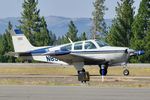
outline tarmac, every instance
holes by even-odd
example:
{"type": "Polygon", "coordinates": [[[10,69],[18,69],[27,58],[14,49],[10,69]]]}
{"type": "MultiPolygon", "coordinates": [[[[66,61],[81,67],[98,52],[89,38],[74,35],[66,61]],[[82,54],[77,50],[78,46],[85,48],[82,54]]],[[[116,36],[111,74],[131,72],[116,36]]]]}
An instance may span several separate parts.
{"type": "Polygon", "coordinates": [[[144,88],[106,88],[93,87],[81,86],[52,86],[54,87],[48,86],[0,86],[0,100],[150,100],[150,89],[144,88]]]}

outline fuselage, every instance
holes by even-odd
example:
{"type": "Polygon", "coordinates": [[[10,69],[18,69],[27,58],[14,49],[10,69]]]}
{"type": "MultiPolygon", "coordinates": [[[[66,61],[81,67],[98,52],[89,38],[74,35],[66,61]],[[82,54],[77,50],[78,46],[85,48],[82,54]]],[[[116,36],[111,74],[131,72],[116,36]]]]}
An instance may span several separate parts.
{"type": "MultiPolygon", "coordinates": [[[[127,62],[129,55],[128,50],[129,52],[129,48],[125,47],[116,47],[110,46],[107,44],[101,41],[95,40],[89,40],[85,41],[82,41],[70,43],[58,46],[47,48],[46,52],[47,54],[47,52],[52,53],[58,50],[62,52],[62,56],[64,51],[65,54],[66,51],[70,51],[71,54],[77,55],[81,57],[89,58],[93,59],[97,59],[97,61],[91,61],[87,60],[89,61],[83,60],[83,61],[85,65],[98,65],[102,64],[107,63],[110,65],[112,65],[123,64],[127,62]],[[98,60],[103,60],[102,62],[98,60]]],[[[57,61],[56,62],[60,60],[53,58],[57,61]]],[[[71,62],[70,64],[72,64],[71,62]]]]}

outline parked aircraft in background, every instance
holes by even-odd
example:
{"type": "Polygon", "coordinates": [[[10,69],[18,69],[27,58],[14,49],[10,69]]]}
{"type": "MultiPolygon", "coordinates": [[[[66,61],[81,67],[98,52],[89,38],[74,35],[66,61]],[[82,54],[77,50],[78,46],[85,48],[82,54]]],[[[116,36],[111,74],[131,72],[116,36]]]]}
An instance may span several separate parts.
{"type": "Polygon", "coordinates": [[[125,76],[129,75],[129,69],[128,71],[126,64],[127,66],[128,58],[131,56],[136,55],[140,55],[144,54],[144,51],[136,51],[132,49],[125,47],[116,47],[110,46],[104,42],[99,40],[87,40],[83,41],[73,42],[70,40],[70,43],[56,46],[51,46],[35,47],[31,45],[25,36],[20,30],[16,29],[13,31],[11,31],[14,48],[15,52],[8,53],[11,55],[17,57],[21,57],[25,59],[33,59],[39,61],[48,62],[56,64],[65,64],[74,65],[77,71],[79,76],[84,77],[89,74],[82,75],[85,71],[83,67],[85,66],[83,65],[98,65],[100,69],[100,75],[107,75],[107,70],[109,66],[116,66],[121,65],[125,67],[125,69],[123,72],[123,73],[125,76]]]}

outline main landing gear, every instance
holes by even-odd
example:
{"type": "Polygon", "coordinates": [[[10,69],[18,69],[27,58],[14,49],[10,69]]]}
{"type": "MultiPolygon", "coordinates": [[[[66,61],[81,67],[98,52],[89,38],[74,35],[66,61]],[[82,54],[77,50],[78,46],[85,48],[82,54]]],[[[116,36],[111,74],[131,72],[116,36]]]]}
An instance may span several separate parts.
{"type": "Polygon", "coordinates": [[[104,65],[99,65],[100,69],[99,71],[100,75],[106,76],[108,71],[108,65],[106,64],[104,65]]]}
{"type": "Polygon", "coordinates": [[[78,70],[78,80],[82,82],[83,83],[85,83],[90,80],[90,76],[88,71],[87,73],[83,67],[82,70],[78,70]]]}

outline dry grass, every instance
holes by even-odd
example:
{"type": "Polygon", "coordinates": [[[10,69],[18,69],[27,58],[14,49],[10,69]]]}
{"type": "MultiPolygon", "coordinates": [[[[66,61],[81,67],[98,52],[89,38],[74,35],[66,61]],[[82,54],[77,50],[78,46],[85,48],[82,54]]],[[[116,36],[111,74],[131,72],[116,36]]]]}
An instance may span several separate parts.
{"type": "MultiPolygon", "coordinates": [[[[50,86],[59,85],[76,86],[80,85],[80,82],[77,81],[77,77],[71,75],[76,75],[76,69],[72,66],[62,67],[58,66],[48,67],[30,67],[26,66],[20,67],[15,66],[17,67],[0,67],[0,75],[61,75],[59,76],[63,75],[70,76],[72,77],[56,78],[5,78],[1,77],[0,80],[0,85],[52,85],[50,86]]],[[[85,68],[88,72],[89,70],[90,75],[94,75],[91,77],[91,81],[89,82],[89,86],[109,87],[148,87],[149,89],[150,85],[150,79],[145,80],[141,79],[132,79],[118,78],[113,79],[109,78],[106,77],[105,82],[101,82],[101,77],[97,76],[99,75],[99,67],[97,66],[86,66],[85,68]],[[98,77],[95,77],[96,76],[98,77]]],[[[150,68],[136,67],[131,67],[129,68],[130,72],[130,76],[150,76],[150,68]]],[[[108,70],[108,76],[123,76],[122,72],[124,68],[120,67],[110,67],[108,70]]]]}
{"type": "MultiPolygon", "coordinates": [[[[130,74],[130,76],[150,76],[150,68],[136,67],[131,67],[129,68],[130,74]]],[[[123,70],[125,70],[121,67],[112,67],[108,68],[108,76],[114,76],[119,75],[117,76],[123,75],[123,70]]],[[[99,75],[99,67],[94,66],[92,67],[87,67],[86,70],[90,72],[91,75],[99,75]]]]}
{"type": "MultiPolygon", "coordinates": [[[[39,74],[46,75],[77,75],[76,70],[73,66],[67,67],[63,66],[65,67],[56,66],[54,67],[0,67],[0,74],[13,74],[28,75],[41,75],[39,74]]],[[[131,67],[129,68],[130,72],[130,75],[133,76],[150,76],[150,68],[136,67],[131,67]]],[[[121,67],[112,67],[108,68],[108,76],[123,75],[122,72],[123,74],[123,68],[121,67]]],[[[88,70],[90,74],[93,75],[99,75],[99,67],[95,66],[86,66],[85,68],[87,72],[88,70]]]]}
{"type": "Polygon", "coordinates": [[[55,85],[60,86],[60,85],[63,86],[61,85],[68,86],[77,86],[80,84],[78,82],[74,83],[72,83],[66,82],[64,81],[68,79],[37,79],[33,78],[29,79],[30,78],[20,79],[17,78],[13,79],[9,78],[7,79],[0,79],[0,85],[44,85],[53,86],[57,86],[55,85]],[[63,82],[60,82],[61,81],[63,82]]]}
{"type": "Polygon", "coordinates": [[[36,67],[38,68],[34,67],[30,67],[32,68],[26,67],[5,67],[7,68],[2,67],[1,69],[0,67],[0,74],[10,74],[8,75],[13,74],[27,75],[25,74],[29,75],[28,74],[32,75],[36,74],[35,75],[41,74],[46,75],[72,75],[73,73],[73,76],[76,72],[74,68],[72,67],[68,68],[58,67],[48,67],[50,68],[46,67],[36,67]]]}

